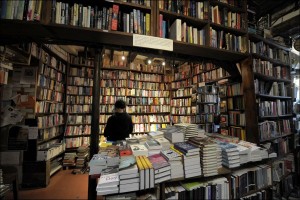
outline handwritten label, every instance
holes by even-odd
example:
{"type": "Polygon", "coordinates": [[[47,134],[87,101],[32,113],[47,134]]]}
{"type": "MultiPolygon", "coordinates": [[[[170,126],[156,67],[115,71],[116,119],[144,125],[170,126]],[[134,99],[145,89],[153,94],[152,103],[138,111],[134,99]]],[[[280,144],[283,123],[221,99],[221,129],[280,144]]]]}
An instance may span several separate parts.
{"type": "Polygon", "coordinates": [[[173,51],[173,40],[169,39],[162,38],[150,36],[135,34],[133,34],[133,46],[148,48],[164,50],[171,51],[173,51]]]}

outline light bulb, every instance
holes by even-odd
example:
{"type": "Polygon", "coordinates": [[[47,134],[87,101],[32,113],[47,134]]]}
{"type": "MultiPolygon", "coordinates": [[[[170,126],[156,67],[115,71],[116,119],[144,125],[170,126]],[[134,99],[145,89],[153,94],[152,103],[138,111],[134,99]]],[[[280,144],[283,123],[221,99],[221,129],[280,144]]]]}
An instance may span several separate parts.
{"type": "Polygon", "coordinates": [[[151,60],[149,58],[148,63],[149,64],[151,64],[151,60]]]}
{"type": "Polygon", "coordinates": [[[164,62],[163,60],[162,65],[165,66],[165,61],[164,62]]]}
{"type": "Polygon", "coordinates": [[[125,56],[123,55],[121,59],[124,61],[125,60],[125,56]]]}

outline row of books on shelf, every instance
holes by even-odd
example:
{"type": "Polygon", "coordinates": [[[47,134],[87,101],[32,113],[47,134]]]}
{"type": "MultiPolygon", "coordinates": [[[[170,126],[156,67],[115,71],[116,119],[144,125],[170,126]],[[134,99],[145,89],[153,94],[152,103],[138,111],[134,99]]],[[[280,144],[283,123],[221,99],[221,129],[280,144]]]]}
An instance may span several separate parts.
{"type": "Polygon", "coordinates": [[[63,113],[64,111],[64,107],[63,103],[55,103],[44,101],[36,101],[35,106],[35,112],[38,113],[43,113],[47,114],[52,113],[63,113]]]}
{"type": "Polygon", "coordinates": [[[204,72],[215,69],[217,69],[220,67],[215,64],[209,61],[204,61],[201,63],[193,63],[193,69],[192,67],[193,73],[193,75],[197,75],[204,72]]]}
{"type": "Polygon", "coordinates": [[[91,113],[92,111],[92,105],[66,105],[66,113],[91,113]]]}
{"type": "Polygon", "coordinates": [[[236,137],[242,140],[246,140],[246,131],[244,127],[237,127],[233,126],[225,127],[227,126],[223,127],[221,126],[220,130],[220,134],[229,136],[236,137]]]}
{"type": "Polygon", "coordinates": [[[129,66],[130,71],[131,70],[140,71],[141,73],[145,72],[149,72],[153,73],[162,74],[164,73],[165,67],[161,64],[144,64],[144,62],[143,60],[139,60],[137,61],[131,62],[129,66]]]}
{"type": "Polygon", "coordinates": [[[180,19],[177,18],[172,24],[169,20],[167,21],[162,18],[164,18],[163,14],[160,14],[159,29],[160,37],[165,38],[169,38],[175,40],[184,42],[189,43],[201,45],[205,45],[206,38],[204,29],[200,29],[197,27],[190,26],[185,22],[180,19]]]}
{"type": "Polygon", "coordinates": [[[259,116],[263,117],[266,116],[276,116],[287,115],[293,113],[291,112],[292,106],[292,102],[290,101],[282,101],[278,99],[275,101],[260,101],[259,104],[259,116]]]}
{"type": "Polygon", "coordinates": [[[126,96],[100,96],[100,104],[113,104],[117,101],[115,100],[121,99],[125,101],[126,101],[126,96]]]}
{"type": "Polygon", "coordinates": [[[192,88],[182,88],[184,89],[179,89],[175,91],[171,91],[171,95],[173,98],[176,97],[174,98],[179,97],[185,97],[190,96],[194,93],[192,88]]]}
{"type": "Polygon", "coordinates": [[[171,89],[178,89],[187,87],[191,87],[191,81],[190,79],[186,79],[184,80],[175,82],[171,82],[171,89]]]}
{"type": "Polygon", "coordinates": [[[83,115],[77,114],[79,115],[68,115],[67,118],[67,124],[91,124],[91,118],[93,118],[89,115],[83,115]]]}
{"type": "Polygon", "coordinates": [[[174,123],[196,123],[196,116],[171,116],[171,121],[174,123]]]}
{"type": "Polygon", "coordinates": [[[127,108],[127,112],[130,113],[147,113],[152,112],[150,113],[155,113],[170,112],[170,106],[168,105],[161,105],[157,106],[128,106],[127,108]]]}
{"type": "Polygon", "coordinates": [[[93,86],[93,79],[89,78],[79,77],[68,77],[67,84],[69,85],[84,86],[93,86]]]}
{"type": "Polygon", "coordinates": [[[60,141],[62,140],[60,139],[56,139],[48,141],[44,143],[42,143],[37,145],[37,150],[40,151],[38,150],[43,150],[49,148],[51,146],[59,145],[63,144],[64,146],[64,143],[60,141]]]}
{"type": "Polygon", "coordinates": [[[133,96],[142,97],[146,96],[151,97],[169,97],[170,93],[170,91],[153,90],[147,90],[137,89],[133,89],[127,88],[126,92],[126,96],[133,96]]]}
{"type": "Polygon", "coordinates": [[[84,86],[67,86],[67,90],[68,94],[75,95],[92,95],[92,89],[93,91],[92,87],[88,86],[82,87],[84,86]]]}
{"type": "Polygon", "coordinates": [[[236,84],[228,85],[226,86],[227,92],[226,90],[226,95],[230,97],[231,96],[243,95],[243,93],[242,84],[240,83],[234,83],[236,84]]]}
{"type": "Polygon", "coordinates": [[[245,20],[243,18],[242,20],[243,14],[244,13],[235,12],[228,10],[228,8],[227,7],[223,7],[216,5],[214,6],[210,6],[211,14],[210,19],[211,17],[211,22],[217,24],[227,27],[228,27],[240,30],[245,30],[247,24],[245,24],[245,20]]]}
{"type": "Polygon", "coordinates": [[[80,56],[75,56],[71,55],[69,57],[71,66],[72,64],[75,65],[79,65],[92,66],[90,67],[94,66],[94,59],[84,57],[80,56]]]}
{"type": "Polygon", "coordinates": [[[283,176],[284,176],[293,172],[295,172],[295,168],[294,155],[292,154],[288,154],[286,157],[280,160],[277,160],[272,163],[272,171],[273,173],[272,180],[278,182],[282,181],[283,176]]]}
{"type": "Polygon", "coordinates": [[[52,5],[52,23],[64,24],[82,27],[102,29],[105,30],[122,31],[130,33],[134,33],[146,35],[150,35],[151,31],[150,26],[151,14],[142,12],[142,11],[137,9],[133,9],[131,13],[126,13],[120,10],[118,4],[113,4],[112,7],[106,7],[104,6],[101,8],[97,6],[84,6],[81,4],[68,5],[70,4],[62,2],[58,2],[52,5]]]}
{"type": "Polygon", "coordinates": [[[222,49],[239,52],[244,53],[247,51],[247,44],[246,37],[244,36],[239,35],[235,35],[231,33],[226,33],[225,31],[221,30],[217,30],[211,27],[210,28],[210,39],[209,44],[210,46],[215,48],[222,49]]]}
{"type": "Polygon", "coordinates": [[[36,98],[39,100],[46,100],[51,101],[62,102],[64,98],[64,94],[60,92],[54,90],[50,90],[45,88],[37,88],[36,98]]]}
{"type": "Polygon", "coordinates": [[[239,126],[246,126],[245,113],[242,113],[238,111],[229,111],[229,123],[230,125],[239,126]]]}
{"type": "Polygon", "coordinates": [[[67,148],[78,148],[80,146],[89,146],[90,144],[90,137],[75,137],[73,138],[65,138],[66,149],[67,148]]]}
{"type": "Polygon", "coordinates": [[[230,75],[229,74],[226,70],[222,69],[224,68],[219,68],[210,71],[201,73],[193,76],[193,84],[196,84],[202,82],[207,82],[219,79],[230,75]]]}
{"type": "Polygon", "coordinates": [[[166,105],[170,104],[170,99],[168,98],[151,97],[127,97],[126,100],[127,105],[166,105]]]}
{"type": "Polygon", "coordinates": [[[75,67],[70,67],[69,70],[69,76],[76,76],[85,78],[89,78],[92,79],[94,74],[94,69],[89,67],[79,67],[81,68],[75,67]]]}
{"type": "Polygon", "coordinates": [[[280,79],[289,79],[290,75],[289,74],[289,70],[287,66],[282,66],[276,65],[272,63],[269,61],[267,61],[259,59],[254,59],[252,60],[253,64],[253,72],[265,75],[265,76],[269,76],[274,77],[280,79]]]}
{"type": "Polygon", "coordinates": [[[61,136],[64,132],[64,127],[62,126],[55,126],[57,127],[53,127],[45,129],[40,129],[38,132],[38,140],[42,141],[47,140],[53,138],[57,136],[61,136]]]}
{"type": "Polygon", "coordinates": [[[39,117],[37,117],[37,120],[38,128],[48,128],[53,126],[57,126],[63,124],[64,122],[64,116],[60,114],[50,114],[50,115],[39,117]]]}
{"type": "Polygon", "coordinates": [[[78,104],[92,104],[92,96],[88,95],[87,96],[81,95],[83,96],[71,95],[67,95],[66,98],[66,104],[71,104],[69,105],[78,104]]]}
{"type": "Polygon", "coordinates": [[[170,123],[168,122],[164,123],[166,124],[157,124],[153,123],[149,124],[134,124],[133,131],[133,133],[141,133],[145,132],[156,131],[167,126],[170,123]]]}
{"type": "MultiPolygon", "coordinates": [[[[62,73],[65,73],[66,71],[66,66],[65,62],[64,62],[60,59],[55,56],[50,56],[48,52],[46,52],[42,47],[41,51],[41,55],[42,67],[40,70],[40,71],[41,74],[45,74],[46,71],[44,70],[49,70],[49,68],[53,68],[62,73]]],[[[56,53],[59,50],[55,50],[56,53]]],[[[52,47],[50,48],[55,48],[53,47],[52,47]]],[[[55,49],[57,49],[56,47],[55,49]]]]}
{"type": "Polygon", "coordinates": [[[196,113],[196,107],[194,106],[192,107],[171,107],[171,115],[195,115],[196,113]]]}
{"type": "Polygon", "coordinates": [[[60,92],[64,92],[64,84],[65,83],[59,82],[59,80],[55,79],[49,79],[46,77],[42,75],[38,75],[37,86],[38,86],[42,88],[46,88],[52,90],[54,90],[60,92]]]}
{"type": "Polygon", "coordinates": [[[5,1],[2,3],[1,16],[2,19],[15,19],[19,20],[36,21],[40,21],[42,9],[42,6],[43,2],[37,2],[33,0],[29,0],[31,1],[5,1]]]}
{"type": "MultiPolygon", "coordinates": [[[[58,70],[51,67],[47,65],[43,64],[41,64],[39,68],[39,74],[44,76],[40,78],[46,78],[53,79],[60,82],[64,82],[65,78],[64,76],[64,72],[58,71],[58,70]]],[[[43,82],[44,80],[42,79],[41,81],[43,82]]]]}
{"type": "Polygon", "coordinates": [[[129,75],[129,79],[132,80],[142,81],[157,82],[163,82],[164,78],[163,79],[163,75],[153,74],[148,74],[135,72],[131,72],[129,75]]]}
{"type": "Polygon", "coordinates": [[[272,96],[290,96],[289,93],[290,89],[290,85],[287,85],[283,82],[271,82],[260,81],[259,79],[255,79],[254,81],[255,91],[256,94],[264,94],[272,96]]]}
{"type": "Polygon", "coordinates": [[[169,90],[169,84],[161,83],[156,83],[158,82],[153,83],[149,82],[139,81],[128,80],[128,82],[127,87],[130,88],[136,88],[150,90],[169,90]]]}
{"type": "Polygon", "coordinates": [[[159,1],[158,6],[159,4],[159,9],[165,10],[176,13],[182,15],[193,17],[195,18],[204,20],[205,18],[207,21],[208,17],[208,12],[209,8],[208,5],[209,5],[208,1],[194,2],[196,1],[183,1],[183,2],[178,0],[170,2],[171,1],[164,0],[163,1],[159,1]]]}
{"type": "Polygon", "coordinates": [[[239,96],[232,98],[228,98],[227,101],[227,106],[228,110],[241,110],[241,111],[245,109],[245,105],[243,96],[239,96]]]}
{"type": "Polygon", "coordinates": [[[107,79],[101,79],[100,82],[100,87],[118,87],[125,88],[128,84],[129,86],[129,84],[128,80],[124,80],[112,79],[113,80],[107,79]]]}
{"type": "Polygon", "coordinates": [[[218,101],[218,95],[216,94],[198,94],[197,101],[199,103],[217,103],[218,101]]]}
{"type": "Polygon", "coordinates": [[[199,115],[198,113],[196,116],[196,123],[213,123],[215,121],[216,115],[215,113],[204,113],[199,115]]]}
{"type": "Polygon", "coordinates": [[[259,123],[258,126],[259,126],[260,140],[262,141],[270,139],[279,137],[283,135],[290,134],[291,132],[291,127],[290,120],[284,119],[276,121],[264,121],[259,123]]]}
{"type": "Polygon", "coordinates": [[[216,113],[218,110],[218,105],[214,104],[198,104],[197,107],[197,113],[207,113],[205,114],[212,113],[216,113]]]}
{"type": "Polygon", "coordinates": [[[183,107],[188,107],[192,105],[192,99],[190,98],[185,98],[183,99],[171,99],[170,105],[176,107],[180,107],[185,106],[183,107]]]}
{"type": "Polygon", "coordinates": [[[260,54],[260,55],[276,60],[278,60],[284,63],[289,64],[290,62],[289,52],[283,49],[277,48],[276,47],[272,48],[271,46],[267,44],[263,41],[257,42],[258,43],[252,42],[250,39],[249,44],[249,52],[252,53],[260,54]]]}
{"type": "Polygon", "coordinates": [[[77,126],[67,126],[65,132],[65,136],[86,135],[90,135],[91,133],[91,126],[89,125],[79,125],[77,126]]]}

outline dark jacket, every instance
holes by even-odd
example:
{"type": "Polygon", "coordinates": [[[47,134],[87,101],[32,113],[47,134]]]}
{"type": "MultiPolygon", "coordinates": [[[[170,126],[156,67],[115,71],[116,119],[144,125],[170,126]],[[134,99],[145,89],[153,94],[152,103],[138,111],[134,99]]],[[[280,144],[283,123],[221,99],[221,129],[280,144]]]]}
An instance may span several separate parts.
{"type": "Polygon", "coordinates": [[[125,112],[126,113],[116,113],[109,117],[104,131],[104,135],[107,139],[109,141],[125,140],[126,137],[129,137],[129,134],[132,133],[133,129],[133,125],[132,120],[130,115],[125,112]]]}

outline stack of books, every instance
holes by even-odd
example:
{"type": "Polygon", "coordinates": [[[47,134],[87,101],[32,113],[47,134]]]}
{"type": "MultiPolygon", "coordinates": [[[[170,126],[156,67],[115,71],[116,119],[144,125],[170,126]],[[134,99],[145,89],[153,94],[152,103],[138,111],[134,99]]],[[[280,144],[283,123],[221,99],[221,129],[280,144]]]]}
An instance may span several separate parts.
{"type": "Polygon", "coordinates": [[[171,178],[171,169],[170,165],[166,159],[161,155],[160,154],[156,154],[148,157],[154,169],[154,174],[155,184],[160,183],[164,181],[172,179],[171,178]]]}
{"type": "Polygon", "coordinates": [[[76,156],[77,156],[75,152],[66,152],[64,155],[63,162],[63,166],[66,167],[72,167],[76,165],[76,156]]]}
{"type": "Polygon", "coordinates": [[[166,150],[170,148],[171,144],[166,138],[162,137],[155,139],[162,147],[161,150],[166,150]]]}
{"type": "Polygon", "coordinates": [[[121,159],[119,167],[119,175],[120,183],[119,192],[122,193],[134,191],[138,191],[140,187],[140,180],[138,168],[136,164],[136,160],[134,156],[122,156],[121,159]]]}
{"type": "Polygon", "coordinates": [[[136,160],[138,169],[139,169],[140,181],[140,190],[148,189],[153,188],[154,188],[154,182],[155,178],[154,177],[154,170],[152,165],[148,158],[145,156],[136,156],[136,160]]]}
{"type": "Polygon", "coordinates": [[[186,142],[182,142],[180,143],[175,143],[173,147],[182,153],[183,153],[183,157],[184,169],[185,178],[195,177],[196,176],[200,176],[201,174],[200,155],[199,150],[200,152],[200,148],[194,145],[190,144],[186,142]]]}
{"type": "Polygon", "coordinates": [[[189,141],[187,140],[191,137],[197,137],[198,135],[198,130],[199,132],[198,126],[197,124],[181,123],[177,124],[175,124],[175,128],[176,126],[179,130],[180,131],[184,133],[184,141],[189,141]]]}
{"type": "Polygon", "coordinates": [[[134,145],[130,145],[130,147],[134,156],[148,156],[148,150],[145,145],[141,144],[132,144],[134,145]]]}
{"type": "Polygon", "coordinates": [[[155,154],[159,154],[161,149],[162,149],[162,147],[156,140],[152,139],[148,139],[145,143],[146,148],[147,146],[148,151],[148,155],[150,156],[155,154]]]}
{"type": "Polygon", "coordinates": [[[163,133],[164,131],[164,137],[170,141],[172,143],[184,142],[184,132],[183,132],[176,127],[174,126],[170,126],[166,128],[161,130],[163,133]]]}
{"type": "Polygon", "coordinates": [[[77,152],[77,156],[75,169],[72,172],[75,174],[80,174],[85,173],[85,172],[87,168],[87,162],[89,159],[89,147],[87,146],[80,146],[79,148],[78,146],[77,152]]]}
{"type": "Polygon", "coordinates": [[[204,138],[200,137],[193,137],[195,138],[190,138],[188,142],[192,144],[196,145],[201,148],[200,149],[201,165],[204,177],[205,176],[213,176],[218,174],[219,162],[220,159],[218,155],[218,148],[219,148],[216,142],[215,142],[211,139],[207,137],[204,138]]]}
{"type": "Polygon", "coordinates": [[[221,142],[217,142],[220,147],[221,147],[222,151],[222,163],[225,167],[229,168],[233,168],[241,166],[240,165],[240,155],[237,146],[233,144],[229,143],[221,142]]]}
{"type": "Polygon", "coordinates": [[[102,171],[107,168],[106,156],[104,156],[100,154],[94,154],[92,158],[89,163],[89,169],[90,167],[89,174],[90,175],[96,175],[101,174],[102,171]]]}
{"type": "Polygon", "coordinates": [[[161,131],[152,131],[148,133],[149,138],[156,139],[164,137],[164,133],[161,131]]]}
{"type": "Polygon", "coordinates": [[[113,174],[101,175],[98,181],[97,188],[96,186],[97,195],[104,195],[118,193],[119,191],[119,174],[117,173],[111,173],[113,174]]]}
{"type": "Polygon", "coordinates": [[[244,164],[249,162],[250,158],[249,155],[250,157],[250,149],[244,146],[237,144],[235,144],[239,152],[240,160],[240,164],[244,164]]]}
{"type": "Polygon", "coordinates": [[[262,161],[260,160],[265,159],[269,157],[267,149],[259,147],[256,144],[240,140],[242,141],[239,141],[238,145],[245,146],[243,147],[249,148],[250,152],[249,153],[249,162],[253,162],[262,161]]]}
{"type": "Polygon", "coordinates": [[[183,178],[184,176],[184,171],[182,161],[181,153],[176,151],[177,150],[172,149],[168,149],[168,150],[161,151],[161,155],[167,160],[170,165],[171,169],[171,179],[179,178],[183,178]]]}

